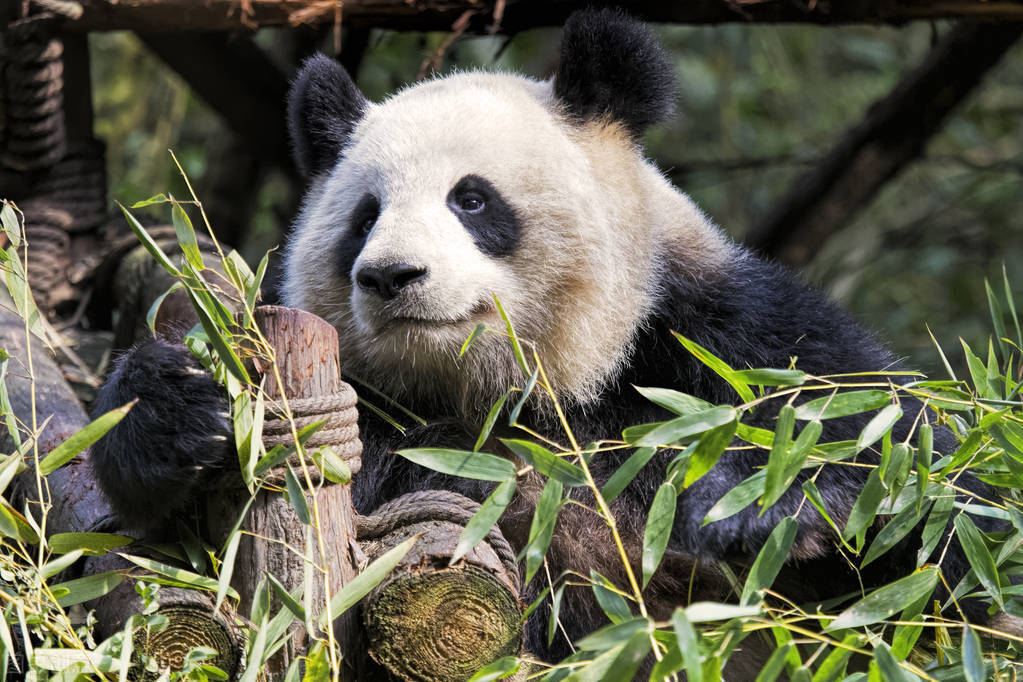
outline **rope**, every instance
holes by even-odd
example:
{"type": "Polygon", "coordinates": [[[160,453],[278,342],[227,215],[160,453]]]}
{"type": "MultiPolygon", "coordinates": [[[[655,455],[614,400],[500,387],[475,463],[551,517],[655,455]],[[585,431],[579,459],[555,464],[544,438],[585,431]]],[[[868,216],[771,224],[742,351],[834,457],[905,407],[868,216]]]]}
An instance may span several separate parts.
{"type": "MultiPolygon", "coordinates": [[[[425,521],[445,521],[465,526],[479,508],[479,503],[454,492],[439,490],[428,490],[406,494],[381,506],[371,516],[356,516],[358,541],[381,537],[401,527],[425,521]]],[[[518,581],[518,567],[515,553],[496,525],[487,534],[486,541],[497,554],[508,573],[517,584],[518,581]]]]}
{"type": "MultiPolygon", "coordinates": [[[[356,407],[357,395],[350,385],[342,383],[341,388],[333,394],[303,398],[294,398],[288,400],[297,431],[317,422],[325,422],[305,443],[305,447],[317,447],[330,446],[348,465],[354,475],[361,469],[361,459],[362,445],[359,439],[358,414],[356,407]]],[[[289,446],[294,444],[290,422],[286,419],[280,406],[273,404],[267,408],[267,418],[263,426],[263,442],[268,449],[278,445],[289,446]]]]}
{"type": "Polygon", "coordinates": [[[64,156],[66,149],[65,125],[63,107],[63,46],[60,40],[47,37],[33,25],[9,28],[5,36],[8,43],[8,60],[3,70],[5,125],[5,137],[0,162],[15,170],[37,170],[50,167],[64,156]]]}

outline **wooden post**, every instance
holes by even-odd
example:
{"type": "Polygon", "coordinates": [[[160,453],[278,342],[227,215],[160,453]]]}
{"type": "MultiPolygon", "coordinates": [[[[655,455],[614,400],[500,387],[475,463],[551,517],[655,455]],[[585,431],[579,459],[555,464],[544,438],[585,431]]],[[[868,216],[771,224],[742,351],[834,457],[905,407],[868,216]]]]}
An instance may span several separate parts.
{"type": "MultiPolygon", "coordinates": [[[[292,592],[303,585],[306,567],[304,542],[310,543],[313,593],[305,602],[312,605],[314,620],[329,598],[356,575],[355,515],[349,487],[320,480],[316,467],[308,459],[305,465],[315,489],[305,497],[312,521],[308,527],[300,521],[292,505],[276,490],[259,490],[241,526],[244,533],[237,554],[232,584],[241,596],[241,609],[245,613],[254,599],[256,586],[268,572],[292,592]]],[[[274,350],[285,395],[291,401],[336,395],[348,390],[354,414],[354,391],[340,380],[337,332],[331,325],[311,313],[282,307],[267,306],[256,309],[256,322],[274,350]]],[[[209,496],[208,509],[212,537],[224,537],[251,498],[243,486],[235,484],[209,496]]],[[[302,626],[295,625],[290,645],[274,658],[264,670],[267,679],[281,680],[291,662],[304,651],[308,639],[302,626]]],[[[334,622],[334,634],[345,654],[352,652],[357,630],[354,613],[349,612],[334,622]]],[[[275,375],[265,363],[256,362],[256,370],[261,372],[268,401],[281,398],[275,375]]],[[[356,679],[355,656],[346,654],[343,667],[344,679],[356,679]]],[[[353,474],[359,470],[358,447],[353,457],[346,458],[353,474]]],[[[292,466],[303,488],[307,484],[300,463],[292,466]]],[[[271,602],[273,612],[282,607],[276,596],[271,602]]]]}

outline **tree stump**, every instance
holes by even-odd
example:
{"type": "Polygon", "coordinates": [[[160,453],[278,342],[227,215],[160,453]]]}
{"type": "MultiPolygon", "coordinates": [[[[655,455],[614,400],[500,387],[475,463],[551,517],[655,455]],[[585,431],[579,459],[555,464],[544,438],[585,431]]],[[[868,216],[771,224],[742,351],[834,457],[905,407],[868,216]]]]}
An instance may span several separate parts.
{"type": "Polygon", "coordinates": [[[473,501],[448,491],[428,491],[406,495],[379,508],[372,516],[359,518],[359,537],[363,550],[373,558],[413,536],[420,538],[395,570],[363,600],[363,619],[369,655],[398,679],[453,682],[467,679],[481,668],[499,658],[518,654],[522,645],[522,605],[518,598],[518,576],[514,553],[497,528],[453,566],[450,561],[464,525],[479,506],[473,501]]]}
{"type": "MultiPolygon", "coordinates": [[[[304,597],[316,617],[331,596],[356,575],[355,515],[348,486],[324,481],[309,458],[305,465],[315,489],[304,496],[314,524],[314,503],[319,515],[318,531],[323,541],[316,539],[317,529],[302,524],[292,505],[276,490],[259,490],[241,527],[244,533],[238,549],[232,583],[241,596],[241,609],[246,612],[256,595],[255,591],[262,578],[269,572],[291,592],[303,585],[307,562],[303,559],[303,540],[312,536],[313,594],[304,597]]],[[[346,461],[354,475],[361,465],[354,391],[340,379],[337,332],[331,325],[311,313],[277,306],[264,306],[255,310],[256,321],[275,353],[286,397],[293,405],[297,424],[332,418],[306,445],[310,454],[318,443],[330,443],[346,461]]],[[[251,496],[236,478],[222,482],[218,493],[210,495],[207,507],[212,537],[225,537],[251,496]]],[[[264,673],[268,679],[282,679],[290,663],[305,650],[308,635],[301,626],[294,626],[290,644],[270,661],[264,673]]],[[[333,623],[335,636],[346,654],[353,651],[353,638],[358,635],[354,613],[346,613],[333,623]]],[[[270,367],[257,361],[255,369],[264,376],[264,388],[269,402],[281,397],[270,367]]],[[[265,440],[279,435],[290,439],[290,431],[281,428],[283,419],[264,424],[265,440]]],[[[346,656],[343,678],[356,680],[354,656],[346,656]]],[[[306,487],[301,463],[292,460],[296,478],[306,487]]],[[[266,477],[268,481],[284,483],[283,468],[266,477]]],[[[275,595],[271,600],[272,611],[282,607],[275,595]]],[[[267,420],[273,413],[268,401],[267,420]]]]}

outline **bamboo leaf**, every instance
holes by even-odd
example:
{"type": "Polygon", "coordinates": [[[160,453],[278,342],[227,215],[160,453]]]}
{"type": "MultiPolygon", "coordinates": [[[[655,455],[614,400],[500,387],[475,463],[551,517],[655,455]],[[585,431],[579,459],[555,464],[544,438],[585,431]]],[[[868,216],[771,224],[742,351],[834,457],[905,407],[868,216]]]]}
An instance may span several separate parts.
{"type": "Polygon", "coordinates": [[[863,429],[857,441],[857,448],[864,449],[872,445],[892,430],[891,429],[902,416],[903,411],[899,405],[889,404],[878,412],[863,429]]]}
{"type": "Polygon", "coordinates": [[[585,486],[587,482],[586,476],[580,468],[568,462],[565,458],[557,456],[545,448],[535,443],[522,439],[498,439],[515,454],[543,475],[559,480],[565,485],[571,487],[585,486]]]}
{"type": "Polygon", "coordinates": [[[351,480],[352,476],[350,468],[346,461],[340,457],[334,449],[329,446],[322,446],[312,454],[312,460],[325,479],[333,483],[344,484],[348,484],[351,480]]]}
{"type": "Polygon", "coordinates": [[[458,357],[461,358],[466,352],[475,339],[482,335],[482,334],[487,328],[486,323],[480,323],[475,326],[473,330],[462,345],[459,351],[458,357]]]}
{"type": "Polygon", "coordinates": [[[754,500],[762,495],[765,489],[766,471],[762,469],[749,477],[733,488],[713,505],[701,523],[702,526],[730,517],[748,507],[754,500]]]}
{"type": "Polygon", "coordinates": [[[858,627],[871,624],[891,617],[919,599],[932,593],[938,581],[938,568],[931,566],[882,587],[863,598],[845,610],[825,628],[830,631],[858,627]]]}
{"type": "Polygon", "coordinates": [[[59,557],[44,564],[40,569],[40,573],[43,578],[49,578],[59,573],[69,567],[77,560],[84,555],[84,551],[80,549],[75,549],[59,557]]]}
{"type": "Polygon", "coordinates": [[[984,682],[988,679],[981,646],[979,638],[974,630],[968,624],[964,624],[961,651],[964,674],[967,682],[984,682]]]}
{"type": "Polygon", "coordinates": [[[703,676],[701,657],[696,632],[687,618],[684,609],[676,608],[671,619],[674,634],[683,659],[687,682],[702,682],[703,676]]]}
{"type": "Polygon", "coordinates": [[[398,454],[415,463],[439,472],[471,479],[501,482],[514,477],[516,473],[515,466],[506,459],[483,453],[437,448],[420,448],[396,451],[398,454]]]}
{"type": "Polygon", "coordinates": [[[796,418],[802,420],[823,420],[847,416],[882,408],[890,402],[891,398],[890,394],[886,391],[872,389],[866,390],[846,391],[808,401],[796,407],[796,418]]]}
{"type": "Polygon", "coordinates": [[[734,376],[740,381],[750,384],[762,386],[793,386],[802,385],[808,378],[805,372],[793,369],[751,369],[734,371],[734,376]]]}
{"type": "Polygon", "coordinates": [[[246,370],[231,345],[226,339],[206,307],[200,300],[195,290],[186,286],[185,290],[199,318],[201,325],[221,362],[232,375],[245,385],[251,385],[251,380],[246,370]]]}
{"type": "Polygon", "coordinates": [[[343,613],[356,604],[367,594],[392,572],[412,547],[419,537],[413,537],[398,545],[377,558],[333,596],[330,603],[329,609],[323,611],[318,621],[320,628],[326,628],[327,619],[334,620],[343,613]]]}
{"type": "Polygon", "coordinates": [[[512,500],[516,487],[516,478],[511,478],[500,483],[497,487],[484,501],[466,524],[461,533],[457,544],[452,554],[449,565],[453,565],[475,547],[489,532],[498,520],[512,500]]]}
{"type": "Polygon", "coordinates": [[[64,608],[98,598],[110,592],[125,579],[122,571],[107,571],[67,581],[51,586],[51,589],[55,591],[62,588],[67,591],[64,595],[58,598],[59,605],[64,608]]]}
{"type": "Polygon", "coordinates": [[[734,388],[744,402],[750,402],[754,400],[754,394],[745,382],[736,376],[736,371],[723,361],[695,342],[690,340],[676,332],[672,332],[673,336],[693,355],[722,378],[734,388]]]}
{"type": "Polygon", "coordinates": [[[684,438],[702,433],[736,420],[736,409],[726,406],[719,406],[693,413],[662,423],[647,433],[633,444],[639,446],[664,446],[684,438]]]}
{"type": "Polygon", "coordinates": [[[696,444],[689,458],[682,486],[687,488],[713,468],[731,442],[736,432],[737,420],[733,420],[702,434],[696,444]]]}
{"type": "Polygon", "coordinates": [[[48,545],[51,551],[58,554],[63,554],[81,548],[87,555],[99,555],[106,554],[109,550],[125,546],[133,542],[133,538],[123,535],[108,533],[84,532],[82,533],[58,533],[51,536],[48,541],[48,545]]]}
{"type": "Polygon", "coordinates": [[[917,676],[901,667],[892,655],[889,646],[881,640],[874,649],[873,654],[874,659],[881,673],[881,678],[886,682],[915,682],[921,679],[917,676]]]}
{"type": "Polygon", "coordinates": [[[242,534],[239,529],[235,529],[228,540],[220,568],[220,574],[217,583],[217,588],[214,612],[218,611],[225,596],[230,588],[230,584],[234,568],[240,541],[242,534]]]}
{"type": "Polygon", "coordinates": [[[923,509],[919,509],[914,505],[907,506],[885,525],[883,529],[874,537],[860,565],[861,569],[865,567],[876,559],[884,554],[893,547],[917,526],[919,522],[930,507],[930,500],[923,509]]]}
{"type": "Polygon", "coordinates": [[[618,592],[607,578],[591,569],[590,576],[592,589],[599,605],[612,623],[621,623],[629,620],[634,617],[626,599],[618,592]]]}
{"type": "MultiPolygon", "coordinates": [[[[217,581],[205,576],[198,575],[189,571],[165,564],[143,557],[120,553],[120,556],[141,567],[170,579],[179,584],[206,591],[216,592],[218,588],[217,581]]],[[[228,588],[227,593],[232,599],[240,599],[238,593],[232,588],[228,588]]]]}
{"type": "Polygon", "coordinates": [[[659,566],[667,546],[673,526],[676,509],[677,492],[675,486],[665,481],[659,488],[652,502],[644,530],[642,556],[642,584],[644,589],[659,566]]]}
{"type": "Polygon", "coordinates": [[[657,449],[649,446],[636,449],[630,457],[619,467],[615,471],[601,490],[601,495],[609,505],[632,481],[653,457],[656,453],[657,449]]]}
{"type": "Polygon", "coordinates": [[[970,565],[977,577],[988,593],[998,604],[1004,608],[995,562],[974,522],[965,514],[958,514],[954,520],[954,526],[959,539],[970,565]]]}
{"type": "Polygon", "coordinates": [[[304,492],[289,464],[284,472],[285,476],[285,484],[288,501],[293,507],[300,522],[305,525],[310,525],[310,519],[309,512],[304,492]]]}
{"type": "Polygon", "coordinates": [[[473,452],[478,452],[489,437],[504,405],[510,393],[506,392],[493,404],[486,418],[473,448],[473,452]]]}
{"type": "Polygon", "coordinates": [[[172,206],[172,221],[179,246],[187,262],[198,271],[202,271],[205,267],[197,241],[195,232],[190,219],[186,212],[178,202],[174,202],[172,206]]]}
{"type": "Polygon", "coordinates": [[[526,565],[526,571],[525,584],[529,583],[541,565],[545,554],[552,538],[556,523],[558,513],[561,507],[564,487],[557,479],[549,478],[546,483],[538,501],[531,523],[529,538],[524,553],[526,565]]]}
{"type": "Polygon", "coordinates": [[[521,666],[519,659],[513,656],[505,656],[497,660],[481,669],[469,679],[469,682],[492,682],[498,680],[504,679],[513,675],[519,671],[521,666]]]}
{"type": "Polygon", "coordinates": [[[652,402],[672,412],[681,416],[705,410],[713,407],[712,403],[678,391],[662,388],[633,386],[639,393],[652,402]]]}
{"type": "Polygon", "coordinates": [[[39,464],[38,468],[43,475],[47,475],[55,471],[94,443],[122,420],[125,416],[136,403],[137,399],[120,407],[103,414],[75,433],[52,450],[39,464]]]}
{"type": "Polygon", "coordinates": [[[157,262],[168,272],[175,276],[180,276],[181,273],[167,255],[151,237],[133,215],[123,205],[118,204],[125,216],[130,227],[144,247],[157,262]]]}
{"type": "Polygon", "coordinates": [[[872,469],[860,494],[857,498],[847,521],[843,535],[847,539],[857,535],[868,527],[873,521],[880,503],[885,495],[885,490],[880,477],[880,469],[872,469]]]}
{"type": "Polygon", "coordinates": [[[156,334],[156,319],[160,308],[167,296],[182,288],[183,284],[179,281],[175,281],[172,285],[155,300],[147,311],[146,320],[147,326],[151,333],[156,334]]]}
{"type": "Polygon", "coordinates": [[[792,517],[784,517],[773,530],[758,554],[751,569],[740,598],[740,604],[749,605],[754,599],[759,601],[761,591],[770,587],[773,583],[787,558],[798,529],[798,523],[792,517]]]}
{"type": "Polygon", "coordinates": [[[921,547],[917,554],[917,568],[923,566],[934,551],[943,535],[954,506],[955,499],[953,495],[945,495],[936,498],[923,531],[921,541],[921,547]]]}

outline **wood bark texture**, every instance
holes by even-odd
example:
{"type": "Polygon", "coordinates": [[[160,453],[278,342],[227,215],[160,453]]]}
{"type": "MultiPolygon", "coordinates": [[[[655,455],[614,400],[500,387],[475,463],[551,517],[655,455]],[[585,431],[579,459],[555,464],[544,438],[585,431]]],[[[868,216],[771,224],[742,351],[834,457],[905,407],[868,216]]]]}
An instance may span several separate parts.
{"type": "MultiPolygon", "coordinates": [[[[241,596],[241,609],[246,613],[256,595],[256,587],[268,572],[292,592],[304,584],[307,565],[303,556],[304,544],[310,545],[314,593],[305,597],[317,615],[325,606],[327,593],[333,595],[356,575],[354,510],[348,486],[319,481],[318,471],[311,461],[306,461],[315,494],[306,493],[306,503],[311,515],[315,505],[319,514],[318,531],[300,521],[292,505],[277,491],[259,490],[241,526],[244,533],[237,553],[232,584],[241,596]],[[318,532],[322,538],[322,544],[314,536],[318,532]]],[[[333,395],[342,389],[339,365],[337,332],[330,324],[307,312],[275,306],[257,308],[256,321],[275,353],[285,394],[290,400],[333,395]]],[[[210,494],[207,505],[212,537],[224,537],[251,498],[246,488],[235,485],[210,494]]],[[[346,613],[334,622],[334,634],[346,655],[344,665],[344,679],[356,679],[355,656],[350,654],[358,631],[354,613],[346,613]]],[[[272,660],[264,672],[268,679],[282,679],[291,661],[306,650],[307,638],[304,629],[297,624],[292,631],[291,644],[272,660]]],[[[269,373],[263,376],[267,398],[272,400],[281,398],[275,377],[269,373]]],[[[293,470],[304,488],[306,481],[300,466],[293,470]]],[[[256,362],[256,371],[269,372],[271,367],[256,362]]],[[[275,596],[271,601],[273,612],[282,607],[275,596]]],[[[347,461],[353,472],[358,470],[358,460],[347,461]]]]}
{"type": "MultiPolygon", "coordinates": [[[[331,24],[339,19],[343,25],[356,28],[371,27],[404,30],[448,30],[465,11],[473,12],[469,31],[485,31],[493,24],[494,3],[465,0],[346,0],[342,4],[331,0],[171,0],[83,0],[83,16],[67,25],[73,30],[112,30],[129,29],[151,31],[184,30],[251,30],[266,25],[331,24]]],[[[969,18],[984,20],[1023,20],[1023,6],[1016,0],[858,0],[828,1],[795,0],[638,0],[627,4],[631,14],[651,21],[700,24],[732,22],[794,22],[824,24],[859,23],[902,23],[918,19],[969,18]]],[[[509,34],[535,27],[561,25],[570,12],[591,3],[574,0],[507,0],[498,29],[509,34]]]]}

